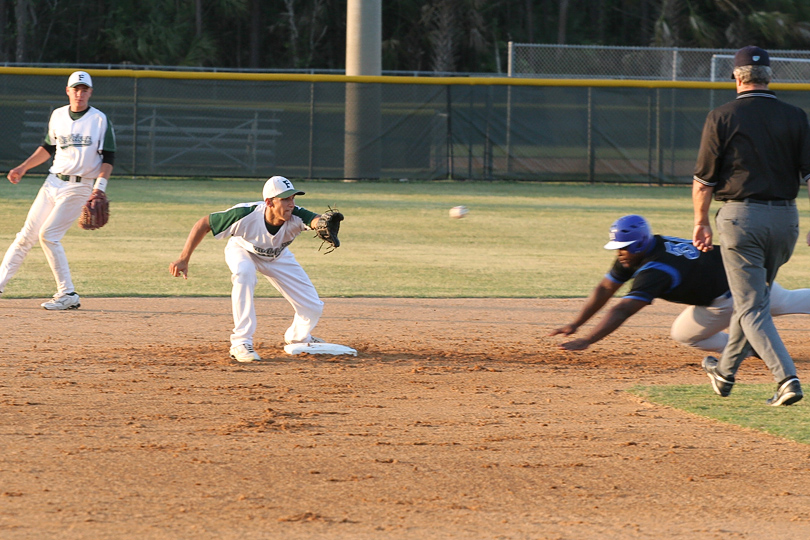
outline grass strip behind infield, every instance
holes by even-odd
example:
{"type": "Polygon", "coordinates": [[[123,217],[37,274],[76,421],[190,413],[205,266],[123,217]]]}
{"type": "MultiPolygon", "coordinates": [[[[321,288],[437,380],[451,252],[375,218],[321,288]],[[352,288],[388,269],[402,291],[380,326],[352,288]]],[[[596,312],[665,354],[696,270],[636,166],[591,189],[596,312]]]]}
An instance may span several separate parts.
{"type": "Polygon", "coordinates": [[[730,396],[722,398],[713,393],[707,382],[707,385],[678,385],[636,386],[629,391],[652,402],[683,410],[693,414],[731,424],[764,432],[805,444],[810,444],[810,408],[804,400],[788,407],[770,407],[764,402],[774,394],[775,384],[736,384],[730,396]]]}
{"type": "MultiPolygon", "coordinates": [[[[322,297],[494,297],[553,298],[586,296],[608,270],[616,254],[603,249],[611,222],[623,215],[637,212],[648,218],[656,232],[674,236],[692,236],[692,207],[690,186],[599,185],[520,182],[375,182],[293,181],[306,195],[297,198],[296,203],[318,213],[334,205],[347,216],[341,227],[342,247],[326,256],[311,232],[302,233],[290,248],[311,278],[322,297]],[[450,219],[449,208],[463,204],[471,210],[465,219],[450,219]]],[[[188,281],[168,276],[168,266],[179,254],[189,231],[198,218],[241,202],[258,201],[264,180],[156,179],[128,179],[113,176],[108,189],[111,202],[111,223],[97,231],[83,231],[73,225],[63,240],[77,289],[83,296],[229,296],[231,276],[223,260],[224,241],[206,237],[192,257],[188,281]]],[[[0,182],[0,248],[4,253],[19,230],[44,177],[30,174],[18,185],[0,182]]],[[[40,247],[36,245],[4,292],[4,297],[47,297],[54,293],[53,278],[40,247]]],[[[810,271],[810,254],[802,234],[793,259],[780,270],[779,283],[789,288],[807,286],[806,277],[810,271]]],[[[260,280],[256,296],[279,296],[266,280],[260,280]]],[[[806,204],[799,204],[800,212],[806,217],[806,204]]]]}

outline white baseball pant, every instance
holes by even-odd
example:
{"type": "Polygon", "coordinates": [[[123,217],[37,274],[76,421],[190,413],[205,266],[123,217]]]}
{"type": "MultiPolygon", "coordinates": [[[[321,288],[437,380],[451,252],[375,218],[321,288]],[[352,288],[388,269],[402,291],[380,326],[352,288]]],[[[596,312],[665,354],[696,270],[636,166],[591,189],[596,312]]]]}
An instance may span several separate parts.
{"type": "Polygon", "coordinates": [[[251,344],[257,325],[254,297],[255,288],[258,281],[257,272],[265,276],[268,280],[294,308],[295,314],[291,325],[283,335],[287,343],[308,342],[312,339],[311,332],[317,324],[323,311],[323,305],[311,280],[290,251],[286,249],[275,259],[269,259],[258,256],[247,251],[235,242],[229,241],[225,249],[225,258],[232,275],[232,304],[234,327],[231,342],[233,347],[243,344],[251,344]]]}
{"type": "Polygon", "coordinates": [[[82,208],[92,192],[93,179],[89,179],[78,182],[65,182],[50,173],[33,202],[23,227],[7,250],[0,267],[0,290],[3,290],[19,269],[31,248],[39,241],[55,278],[57,287],[57,296],[74,292],[74,288],[67,258],[61,240],[68,230],[81,214],[82,208]]]}
{"type": "MultiPolygon", "coordinates": [[[[728,341],[728,333],[724,331],[729,327],[733,309],[733,300],[728,294],[717,298],[708,306],[689,306],[677,317],[671,328],[671,337],[679,343],[706,351],[722,353],[728,341]]],[[[775,282],[770,289],[770,311],[772,316],[777,316],[793,314],[810,314],[810,289],[787,290],[775,282]]]]}

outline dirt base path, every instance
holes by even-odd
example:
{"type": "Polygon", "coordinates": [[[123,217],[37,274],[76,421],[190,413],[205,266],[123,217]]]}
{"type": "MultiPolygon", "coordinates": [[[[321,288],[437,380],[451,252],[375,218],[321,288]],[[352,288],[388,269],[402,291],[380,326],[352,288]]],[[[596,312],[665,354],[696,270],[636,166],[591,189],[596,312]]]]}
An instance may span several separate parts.
{"type": "MultiPolygon", "coordinates": [[[[668,327],[680,308],[659,301],[610,338],[582,353],[563,353],[554,347],[561,339],[546,337],[550,329],[570,320],[582,300],[444,299],[328,299],[317,336],[357,348],[359,356],[284,355],[280,339],[292,316],[289,306],[281,299],[259,299],[257,349],[265,361],[238,365],[226,357],[231,321],[229,299],[86,299],[78,312],[46,312],[33,299],[0,301],[0,539],[194,538],[199,539],[579,539],[583,538],[706,539],[810,538],[810,447],[642,401],[626,391],[637,384],[709,384],[699,366],[701,355],[669,341],[668,327]]],[[[802,374],[810,372],[805,315],[776,320],[802,374]]],[[[747,382],[771,382],[762,362],[748,361],[739,374],[747,382]]]]}

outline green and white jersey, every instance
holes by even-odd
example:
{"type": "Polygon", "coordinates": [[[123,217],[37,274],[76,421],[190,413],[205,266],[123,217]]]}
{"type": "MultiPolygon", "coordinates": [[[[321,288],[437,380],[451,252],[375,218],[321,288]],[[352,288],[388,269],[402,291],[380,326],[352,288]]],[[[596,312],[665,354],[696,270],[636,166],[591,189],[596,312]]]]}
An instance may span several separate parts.
{"type": "Polygon", "coordinates": [[[210,214],[209,221],[214,237],[218,239],[230,238],[230,242],[236,242],[246,250],[259,256],[274,259],[278,257],[289,244],[302,232],[309,229],[308,225],[318,214],[297,206],[293,210],[291,218],[274,232],[270,231],[264,217],[267,204],[263,201],[243,203],[234,206],[227,210],[210,214]]]}
{"type": "Polygon", "coordinates": [[[79,119],[74,121],[70,115],[69,104],[53,111],[49,120],[48,131],[45,137],[45,144],[55,146],[56,150],[49,172],[56,174],[74,175],[86,178],[96,178],[101,171],[102,161],[102,150],[115,152],[116,148],[114,131],[105,114],[91,106],[79,119]]]}

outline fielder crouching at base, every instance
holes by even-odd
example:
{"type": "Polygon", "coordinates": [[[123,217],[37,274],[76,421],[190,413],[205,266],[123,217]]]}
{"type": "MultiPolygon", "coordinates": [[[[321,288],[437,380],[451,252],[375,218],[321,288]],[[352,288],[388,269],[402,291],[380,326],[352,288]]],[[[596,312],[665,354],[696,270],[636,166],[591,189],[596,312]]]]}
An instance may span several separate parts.
{"type": "Polygon", "coordinates": [[[262,360],[252,345],[257,323],[254,302],[254,291],[257,284],[257,271],[266,277],[293,307],[295,311],[293,322],[283,335],[287,344],[321,342],[311,334],[322,314],[323,304],[308,276],[287,247],[303,231],[318,228],[325,217],[295,205],[295,196],[305,194],[295,189],[290,180],[280,176],[275,176],[266,181],[263,190],[263,201],[238,204],[227,210],[210,214],[199,219],[191,230],[179,259],[169,265],[172,276],[187,278],[190,256],[210,231],[216,239],[229,239],[225,249],[225,260],[232,274],[232,304],[234,327],[231,339],[230,356],[241,363],[262,360]]]}
{"type": "MultiPolygon", "coordinates": [[[[692,241],[680,238],[654,235],[646,219],[638,215],[627,215],[614,222],[610,229],[610,241],[603,247],[617,251],[617,258],[613,266],[593,291],[577,317],[570,323],[552,331],[550,335],[572,335],[604,306],[623,285],[632,279],[631,290],[613,306],[587,336],[559,344],[560,349],[573,351],[584,350],[594,343],[604,338],[621,326],[627,319],[658,298],[677,303],[690,305],[676,319],[671,328],[671,336],[676,342],[706,351],[722,354],[729,338],[726,332],[732,316],[733,306],[722,258],[718,250],[702,252],[692,245],[692,241]]],[[[787,290],[774,282],[770,290],[770,310],[773,315],[810,314],[810,289],[787,290]]]]}

